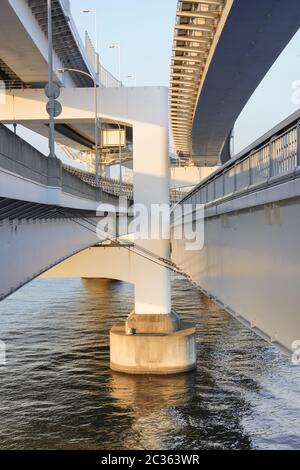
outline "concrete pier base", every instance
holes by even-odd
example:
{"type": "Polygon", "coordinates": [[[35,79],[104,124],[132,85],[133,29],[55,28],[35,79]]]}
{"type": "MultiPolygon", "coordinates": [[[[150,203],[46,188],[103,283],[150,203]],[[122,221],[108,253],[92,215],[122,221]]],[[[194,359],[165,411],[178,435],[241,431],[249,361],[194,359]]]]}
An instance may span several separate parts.
{"type": "Polygon", "coordinates": [[[126,322],[126,331],[129,335],[132,331],[132,333],[137,334],[143,334],[154,333],[163,334],[172,333],[180,329],[181,322],[176,312],[173,310],[168,314],[136,314],[134,311],[130,314],[126,322]]]}
{"type": "Polygon", "coordinates": [[[129,374],[147,374],[160,375],[184,373],[192,370],[196,368],[196,329],[190,324],[182,322],[178,331],[167,333],[149,333],[127,334],[126,323],[124,322],[118,324],[113,327],[110,333],[110,365],[112,370],[129,374]]]}

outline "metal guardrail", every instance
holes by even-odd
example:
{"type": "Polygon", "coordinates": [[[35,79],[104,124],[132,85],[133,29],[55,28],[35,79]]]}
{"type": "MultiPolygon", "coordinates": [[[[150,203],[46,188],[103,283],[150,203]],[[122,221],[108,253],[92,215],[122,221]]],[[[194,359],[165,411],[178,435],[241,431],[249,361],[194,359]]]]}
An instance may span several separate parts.
{"type": "Polygon", "coordinates": [[[300,165],[300,121],[294,122],[276,133],[267,141],[258,146],[253,150],[245,153],[222,167],[199,185],[190,193],[179,202],[195,206],[197,204],[208,204],[223,198],[260,185],[282,176],[287,176],[296,170],[300,165]]]}
{"type": "Polygon", "coordinates": [[[190,193],[190,191],[195,187],[193,186],[187,186],[189,187],[184,187],[171,189],[170,194],[170,200],[171,204],[176,204],[182,200],[186,195],[190,193]]]}
{"type": "MultiPolygon", "coordinates": [[[[119,196],[121,195],[128,198],[130,200],[134,200],[133,188],[132,184],[123,182],[120,186],[120,181],[115,179],[104,177],[100,177],[100,186],[103,191],[107,193],[115,196],[119,196]]],[[[64,169],[92,186],[96,187],[96,181],[95,174],[67,165],[63,165],[64,169]]],[[[172,205],[178,203],[185,195],[189,193],[194,186],[189,186],[187,187],[177,188],[170,190],[170,201],[172,205]]]]}
{"type": "Polygon", "coordinates": [[[122,87],[122,82],[115,78],[112,73],[111,73],[101,64],[99,56],[87,31],[85,33],[85,48],[86,52],[89,62],[90,66],[99,78],[100,86],[107,88],[117,88],[122,87]]]}
{"type": "MultiPolygon", "coordinates": [[[[100,177],[100,186],[103,191],[107,193],[115,196],[119,196],[121,195],[126,197],[131,200],[133,200],[133,185],[127,183],[123,183],[120,186],[120,181],[110,178],[104,177],[100,177]]],[[[94,173],[87,172],[73,167],[72,166],[64,165],[64,169],[70,173],[76,176],[85,182],[94,187],[96,187],[96,178],[94,173]]]]}
{"type": "Polygon", "coordinates": [[[122,87],[122,82],[121,82],[117,79],[104,67],[100,64],[99,67],[99,72],[100,82],[101,86],[102,86],[106,88],[118,88],[122,87]]]}
{"type": "Polygon", "coordinates": [[[18,89],[24,89],[29,87],[20,80],[0,80],[0,90],[3,91],[10,91],[18,89]]]}

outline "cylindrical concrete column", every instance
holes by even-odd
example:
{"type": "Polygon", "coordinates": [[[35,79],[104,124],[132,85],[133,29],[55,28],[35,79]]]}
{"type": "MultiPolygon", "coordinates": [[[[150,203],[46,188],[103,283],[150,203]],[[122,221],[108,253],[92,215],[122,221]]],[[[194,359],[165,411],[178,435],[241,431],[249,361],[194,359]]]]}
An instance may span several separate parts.
{"type": "MultiPolygon", "coordinates": [[[[158,208],[162,204],[169,208],[169,189],[170,185],[169,176],[168,141],[168,129],[166,128],[142,123],[138,123],[134,126],[133,147],[134,195],[134,204],[141,205],[146,209],[148,217],[148,227],[144,227],[147,233],[140,234],[142,238],[136,235],[136,242],[139,246],[161,258],[170,259],[170,244],[169,239],[165,239],[161,236],[157,240],[153,230],[159,228],[154,226],[158,208]]],[[[135,284],[135,314],[171,314],[171,288],[170,271],[166,268],[150,262],[145,272],[145,259],[135,255],[134,260],[135,284]]],[[[163,214],[160,219],[164,218],[164,223],[168,222],[163,214]]],[[[141,208],[141,215],[144,214],[141,208]]]]}

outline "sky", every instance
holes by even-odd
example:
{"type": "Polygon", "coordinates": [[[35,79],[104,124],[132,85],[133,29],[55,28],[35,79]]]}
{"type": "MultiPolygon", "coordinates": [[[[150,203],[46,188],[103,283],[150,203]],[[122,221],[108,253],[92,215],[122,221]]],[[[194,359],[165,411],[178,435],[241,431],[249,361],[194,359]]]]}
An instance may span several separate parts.
{"type": "Polygon", "coordinates": [[[108,47],[111,44],[118,43],[121,47],[122,80],[125,85],[132,86],[134,81],[126,76],[136,74],[138,86],[158,86],[163,85],[168,86],[170,71],[172,40],[174,30],[177,0],[83,0],[70,0],[72,13],[78,29],[83,38],[86,29],[95,43],[95,22],[92,14],[83,14],[82,9],[97,9],[98,37],[99,47],[102,64],[116,76],[118,75],[118,56],[117,51],[108,47]]]}
{"type": "MultiPolygon", "coordinates": [[[[121,64],[122,80],[126,86],[134,86],[134,80],[127,75],[136,75],[137,86],[168,86],[169,81],[172,43],[176,12],[177,0],[70,0],[72,15],[82,39],[86,29],[95,43],[95,23],[93,14],[82,13],[82,9],[97,9],[97,36],[102,64],[117,77],[118,73],[118,55],[116,50],[108,48],[110,44],[120,44],[121,50],[121,64]]],[[[253,141],[300,107],[300,102],[292,103],[292,85],[295,81],[300,80],[300,30],[273,66],[244,109],[235,125],[235,152],[239,152],[253,141]]],[[[45,140],[42,149],[48,151],[45,140]]]]}
{"type": "Polygon", "coordinates": [[[300,79],[300,31],[298,31],[292,40],[277,60],[255,92],[240,115],[235,127],[235,149],[237,153],[291,114],[300,108],[300,99],[293,100],[293,84],[300,79]]]}

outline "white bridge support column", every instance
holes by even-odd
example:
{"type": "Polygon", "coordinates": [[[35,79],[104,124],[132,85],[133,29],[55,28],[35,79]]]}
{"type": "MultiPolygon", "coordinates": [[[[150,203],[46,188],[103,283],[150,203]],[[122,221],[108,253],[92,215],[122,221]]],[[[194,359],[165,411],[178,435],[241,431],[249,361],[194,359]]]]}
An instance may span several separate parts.
{"type": "MultiPolygon", "coordinates": [[[[133,164],[134,176],[134,200],[136,204],[140,204],[147,209],[149,232],[151,225],[151,206],[163,204],[168,207],[170,203],[169,192],[168,136],[167,128],[146,125],[142,123],[135,127],[133,164]]],[[[146,272],[143,258],[136,256],[134,260],[135,274],[135,313],[141,315],[155,314],[160,315],[169,315],[171,311],[171,276],[169,270],[152,262],[146,272]]],[[[136,235],[136,244],[163,259],[170,259],[170,239],[152,239],[151,233],[145,233],[140,238],[136,235]]]]}
{"type": "MultiPolygon", "coordinates": [[[[116,325],[111,331],[110,339],[111,343],[111,368],[116,371],[137,374],[171,374],[189,371],[195,368],[196,362],[196,352],[195,329],[190,325],[183,325],[176,313],[171,308],[171,272],[157,259],[170,260],[170,243],[169,222],[170,200],[169,192],[170,184],[170,173],[168,151],[168,123],[166,118],[165,125],[158,125],[139,122],[133,126],[133,159],[134,181],[134,201],[136,205],[136,216],[147,215],[148,227],[144,226],[144,231],[135,237],[135,243],[147,252],[155,255],[154,262],[148,262],[145,270],[145,259],[137,255],[133,257],[135,292],[135,311],[130,314],[126,322],[116,325]],[[158,213],[160,208],[168,213],[162,216],[168,223],[163,227],[158,218],[154,221],[154,212],[158,213]]],[[[162,102],[162,113],[166,112],[168,104],[167,100],[162,102]]]]}

